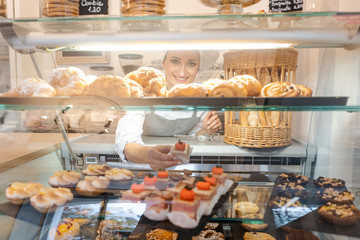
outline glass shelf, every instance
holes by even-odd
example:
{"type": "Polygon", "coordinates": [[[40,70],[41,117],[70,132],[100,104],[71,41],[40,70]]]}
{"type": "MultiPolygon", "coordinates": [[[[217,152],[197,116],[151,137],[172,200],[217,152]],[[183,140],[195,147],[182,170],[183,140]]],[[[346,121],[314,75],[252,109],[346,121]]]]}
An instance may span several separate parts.
{"type": "Polygon", "coordinates": [[[163,98],[159,97],[139,98],[115,98],[111,99],[100,97],[69,97],[33,98],[2,97],[0,100],[0,110],[66,110],[70,108],[81,110],[90,110],[94,111],[99,110],[137,111],[159,110],[162,111],[207,111],[211,110],[220,111],[344,111],[355,112],[360,111],[360,106],[356,105],[346,105],[348,97],[313,97],[291,98],[262,98],[258,97],[238,98],[163,98]]]}
{"type": "Polygon", "coordinates": [[[49,51],[64,49],[69,50],[88,50],[97,45],[96,50],[101,50],[100,44],[107,46],[104,50],[113,50],[115,45],[127,49],[132,45],[136,50],[145,45],[148,50],[150,44],[154,50],[169,48],[175,48],[182,45],[206,48],[215,44],[217,49],[222,45],[228,49],[231,44],[256,43],[289,43],[297,47],[346,47],[353,44],[360,44],[360,38],[358,32],[360,21],[360,13],[356,12],[304,12],[302,13],[246,14],[226,15],[175,15],[132,17],[111,16],[103,17],[77,17],[55,18],[9,19],[0,19],[0,30],[7,38],[9,43],[16,49],[39,48],[49,51]]]}

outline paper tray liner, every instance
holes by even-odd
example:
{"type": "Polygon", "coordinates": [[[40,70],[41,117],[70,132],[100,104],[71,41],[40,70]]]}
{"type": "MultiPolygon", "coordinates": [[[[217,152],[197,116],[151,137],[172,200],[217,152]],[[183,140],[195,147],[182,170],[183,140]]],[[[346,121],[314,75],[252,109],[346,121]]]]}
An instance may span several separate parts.
{"type": "Polygon", "coordinates": [[[157,228],[176,232],[179,234],[178,239],[192,239],[192,236],[196,236],[202,231],[205,226],[212,218],[212,217],[229,197],[232,193],[237,185],[237,183],[233,183],[226,193],[221,196],[218,201],[215,205],[210,215],[201,217],[198,225],[196,228],[188,229],[184,229],[180,227],[174,225],[168,220],[159,222],[150,220],[144,216],[141,217],[136,227],[130,235],[128,239],[133,239],[146,240],[146,234],[157,228]]]}

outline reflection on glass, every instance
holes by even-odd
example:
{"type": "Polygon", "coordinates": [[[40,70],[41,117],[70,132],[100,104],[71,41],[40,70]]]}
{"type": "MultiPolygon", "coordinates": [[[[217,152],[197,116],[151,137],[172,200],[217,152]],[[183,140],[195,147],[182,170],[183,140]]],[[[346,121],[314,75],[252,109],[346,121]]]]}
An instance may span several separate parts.
{"type": "Polygon", "coordinates": [[[138,69],[141,66],[143,58],[143,55],[137,54],[121,54],[117,57],[119,57],[120,66],[122,67],[122,70],[125,75],[128,73],[138,69]]]}

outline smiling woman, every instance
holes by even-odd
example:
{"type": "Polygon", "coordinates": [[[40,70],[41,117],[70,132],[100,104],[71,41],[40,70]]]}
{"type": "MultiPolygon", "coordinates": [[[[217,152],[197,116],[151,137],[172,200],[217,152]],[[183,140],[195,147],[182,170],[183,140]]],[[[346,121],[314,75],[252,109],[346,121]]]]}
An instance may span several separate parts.
{"type": "Polygon", "coordinates": [[[165,70],[165,74],[167,81],[167,88],[170,89],[174,86],[178,84],[187,84],[193,82],[200,67],[200,52],[196,50],[182,51],[171,50],[166,53],[163,62],[163,66],[165,70]]]}

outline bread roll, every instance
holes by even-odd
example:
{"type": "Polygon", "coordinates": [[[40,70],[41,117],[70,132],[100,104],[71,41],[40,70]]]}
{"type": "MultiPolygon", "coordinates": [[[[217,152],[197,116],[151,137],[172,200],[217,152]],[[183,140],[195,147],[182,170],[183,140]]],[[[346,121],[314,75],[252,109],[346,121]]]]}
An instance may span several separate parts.
{"type": "Polygon", "coordinates": [[[141,67],[136,70],[127,74],[124,79],[129,79],[135,81],[143,87],[145,96],[160,96],[162,97],[166,96],[167,92],[166,85],[167,83],[165,75],[160,71],[154,68],[150,67],[141,67]]]}
{"type": "Polygon", "coordinates": [[[237,75],[239,76],[235,76],[229,80],[232,82],[235,82],[239,84],[241,84],[246,88],[247,92],[247,96],[254,96],[258,95],[261,91],[262,87],[261,83],[253,77],[249,75],[237,75]]]}
{"type": "Polygon", "coordinates": [[[30,78],[26,79],[13,89],[11,89],[6,93],[0,96],[5,97],[50,97],[55,96],[56,92],[54,88],[45,81],[41,79],[35,78],[30,78]]]}
{"type": "Polygon", "coordinates": [[[136,82],[129,79],[127,80],[117,76],[105,75],[98,78],[93,82],[84,90],[83,95],[89,95],[107,97],[114,97],[112,98],[121,97],[139,97],[143,95],[143,91],[141,86],[136,82]]]}
{"type": "Polygon", "coordinates": [[[261,92],[261,96],[264,97],[296,97],[300,95],[300,89],[294,84],[289,83],[285,82],[275,82],[277,83],[272,83],[267,85],[262,88],[261,92]]]}
{"type": "Polygon", "coordinates": [[[67,68],[59,68],[55,69],[48,75],[46,79],[49,84],[55,88],[57,96],[76,96],[81,95],[85,87],[87,87],[89,84],[86,79],[86,75],[81,69],[74,67],[69,67],[67,68]]]}
{"type": "Polygon", "coordinates": [[[189,84],[179,84],[172,87],[168,93],[167,97],[207,97],[207,90],[203,85],[196,83],[191,83],[189,84]]]}

